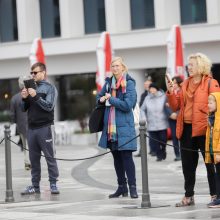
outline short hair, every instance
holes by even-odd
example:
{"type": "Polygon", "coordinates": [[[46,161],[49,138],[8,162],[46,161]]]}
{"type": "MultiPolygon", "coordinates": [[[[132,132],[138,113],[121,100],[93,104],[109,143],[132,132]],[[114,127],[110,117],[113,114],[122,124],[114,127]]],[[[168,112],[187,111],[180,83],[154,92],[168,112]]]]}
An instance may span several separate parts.
{"type": "Polygon", "coordinates": [[[18,84],[20,89],[23,89],[25,87],[24,82],[24,80],[28,80],[32,78],[30,75],[23,75],[25,76],[20,76],[18,79],[18,84]]]}
{"type": "Polygon", "coordinates": [[[119,61],[122,65],[124,68],[124,72],[128,72],[128,69],[126,65],[121,57],[114,57],[111,62],[111,67],[113,63],[117,61],[119,61]]]}
{"type": "Polygon", "coordinates": [[[203,75],[207,75],[211,74],[211,70],[212,64],[211,60],[204,54],[202,53],[194,53],[196,54],[191,54],[188,58],[188,62],[191,59],[195,59],[197,61],[198,67],[198,72],[203,75]]]}
{"type": "Polygon", "coordinates": [[[31,66],[31,70],[33,70],[38,67],[42,68],[41,69],[41,71],[45,71],[46,73],[46,65],[44,63],[38,62],[36,63],[31,66]]]}
{"type": "Polygon", "coordinates": [[[172,82],[173,80],[177,80],[176,81],[179,87],[180,85],[183,81],[183,80],[181,76],[175,76],[172,78],[172,82]]]}

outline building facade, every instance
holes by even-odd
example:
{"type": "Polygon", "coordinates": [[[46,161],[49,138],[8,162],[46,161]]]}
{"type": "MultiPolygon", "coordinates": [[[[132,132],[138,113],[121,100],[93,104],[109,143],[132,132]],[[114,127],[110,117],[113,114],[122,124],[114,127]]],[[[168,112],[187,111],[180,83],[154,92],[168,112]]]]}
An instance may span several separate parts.
{"type": "Polygon", "coordinates": [[[183,41],[185,45],[184,54],[185,62],[188,55],[195,52],[201,52],[207,54],[215,64],[213,70],[215,78],[220,79],[219,73],[220,55],[220,0],[95,0],[0,0],[0,96],[1,100],[0,107],[0,120],[7,113],[10,97],[17,91],[17,78],[21,75],[28,74],[30,66],[29,57],[30,49],[33,39],[37,37],[42,37],[48,71],[49,79],[55,83],[59,92],[59,104],[57,110],[57,120],[76,119],[83,119],[91,110],[94,106],[95,74],[97,69],[96,48],[101,32],[107,30],[110,34],[114,55],[123,57],[129,69],[129,73],[134,77],[137,83],[138,97],[143,91],[143,83],[147,75],[150,75],[163,86],[164,75],[166,66],[166,40],[171,27],[175,24],[181,25],[183,41]]]}

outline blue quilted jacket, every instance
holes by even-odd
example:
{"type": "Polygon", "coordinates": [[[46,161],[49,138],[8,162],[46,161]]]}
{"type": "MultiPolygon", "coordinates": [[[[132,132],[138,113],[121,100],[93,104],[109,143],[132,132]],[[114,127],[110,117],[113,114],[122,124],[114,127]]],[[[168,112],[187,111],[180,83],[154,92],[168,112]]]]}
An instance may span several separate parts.
{"type": "MultiPolygon", "coordinates": [[[[131,150],[133,151],[137,150],[137,139],[134,140],[126,144],[125,143],[129,141],[136,136],[134,121],[134,119],[132,109],[135,105],[137,101],[137,95],[135,87],[136,84],[134,79],[132,78],[127,74],[126,78],[127,82],[126,93],[123,94],[120,87],[117,91],[116,96],[117,97],[112,97],[109,99],[109,103],[114,106],[115,106],[116,116],[116,129],[118,140],[118,150],[131,150]]],[[[99,142],[99,146],[103,148],[107,148],[107,136],[108,118],[110,110],[110,106],[106,106],[106,108],[104,118],[104,126],[101,137],[99,142]]],[[[111,93],[111,78],[106,78],[105,84],[102,89],[101,91],[97,96],[97,102],[99,102],[100,97],[104,96],[106,92],[107,93],[111,93]]]]}

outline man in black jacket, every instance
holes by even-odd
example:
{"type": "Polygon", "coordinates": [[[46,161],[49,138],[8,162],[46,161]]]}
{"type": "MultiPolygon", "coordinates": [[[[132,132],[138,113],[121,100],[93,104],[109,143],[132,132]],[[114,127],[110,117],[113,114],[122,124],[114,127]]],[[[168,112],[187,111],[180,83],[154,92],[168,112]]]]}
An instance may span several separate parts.
{"type": "Polygon", "coordinates": [[[42,151],[44,153],[48,168],[50,187],[51,194],[60,194],[56,184],[59,173],[55,157],[54,138],[54,108],[57,98],[57,90],[53,85],[46,81],[46,66],[42,63],[35,63],[31,68],[31,73],[33,80],[25,83],[26,88],[23,89],[21,93],[23,100],[23,110],[28,112],[28,141],[30,152],[29,151],[32,170],[31,168],[32,181],[32,185],[27,187],[20,195],[28,195],[36,193],[40,193],[41,165],[40,164],[41,155],[42,151]]]}

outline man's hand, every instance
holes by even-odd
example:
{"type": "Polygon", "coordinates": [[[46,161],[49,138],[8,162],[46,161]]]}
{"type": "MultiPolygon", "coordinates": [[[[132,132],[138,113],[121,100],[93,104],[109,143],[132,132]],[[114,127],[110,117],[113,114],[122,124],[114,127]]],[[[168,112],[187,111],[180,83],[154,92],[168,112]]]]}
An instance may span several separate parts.
{"type": "Polygon", "coordinates": [[[21,94],[22,98],[27,98],[29,94],[28,93],[27,89],[25,88],[24,88],[21,90],[21,94]]]}
{"type": "Polygon", "coordinates": [[[36,95],[36,90],[32,88],[28,88],[28,92],[31,97],[35,97],[36,95]]]}

